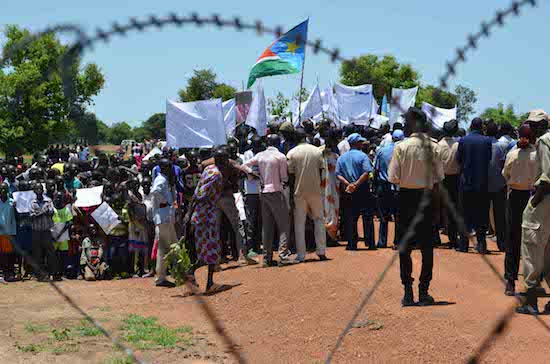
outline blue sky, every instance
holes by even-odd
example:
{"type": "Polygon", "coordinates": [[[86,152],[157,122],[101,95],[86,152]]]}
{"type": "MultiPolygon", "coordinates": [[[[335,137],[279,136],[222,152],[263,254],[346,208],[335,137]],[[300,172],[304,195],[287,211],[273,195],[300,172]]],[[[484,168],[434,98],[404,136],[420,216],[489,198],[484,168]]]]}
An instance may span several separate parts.
{"type": "MultiPolygon", "coordinates": [[[[389,0],[385,1],[357,0],[340,1],[282,0],[271,2],[253,0],[207,1],[194,2],[169,0],[96,0],[89,2],[69,0],[4,0],[0,17],[0,25],[17,24],[38,30],[55,23],[78,23],[90,32],[97,27],[108,27],[114,20],[123,23],[132,16],[145,17],[151,14],[165,15],[172,11],[182,15],[195,12],[206,15],[216,13],[228,18],[237,15],[252,21],[260,19],[267,25],[281,25],[287,30],[310,16],[309,38],[321,38],[326,45],[339,48],[343,56],[351,57],[366,53],[393,54],[399,61],[410,63],[421,73],[423,83],[435,84],[444,70],[444,63],[451,57],[456,46],[464,43],[467,34],[477,30],[480,21],[491,16],[496,9],[509,5],[510,1],[476,0],[449,1],[445,0],[389,0]]],[[[260,37],[251,32],[222,31],[211,27],[195,28],[185,26],[181,28],[168,27],[162,31],[153,30],[123,38],[117,38],[108,44],[100,43],[85,54],[84,61],[97,63],[105,73],[106,85],[91,108],[103,120],[109,123],[125,120],[135,126],[155,112],[164,112],[166,98],[176,99],[178,89],[184,87],[193,69],[200,67],[213,68],[220,80],[240,89],[256,59],[273,40],[270,36],[260,37]]],[[[468,57],[468,63],[458,68],[457,82],[475,90],[479,100],[476,106],[479,111],[498,103],[513,104],[521,113],[533,108],[550,108],[548,96],[550,54],[545,52],[548,30],[546,24],[550,9],[548,2],[541,1],[538,8],[526,7],[521,18],[514,18],[502,29],[497,29],[489,40],[483,40],[478,51],[468,57]]],[[[311,89],[319,79],[321,88],[338,79],[338,64],[332,64],[326,55],[314,56],[310,51],[306,56],[304,87],[311,89]]],[[[263,84],[268,98],[280,90],[289,95],[298,89],[299,74],[264,79],[263,84]]]]}

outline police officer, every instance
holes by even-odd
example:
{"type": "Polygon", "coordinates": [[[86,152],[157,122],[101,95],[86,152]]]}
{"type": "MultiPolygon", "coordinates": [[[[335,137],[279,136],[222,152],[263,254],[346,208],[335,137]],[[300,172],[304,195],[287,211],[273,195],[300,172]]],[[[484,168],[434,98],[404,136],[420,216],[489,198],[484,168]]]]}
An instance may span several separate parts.
{"type": "MultiPolygon", "coordinates": [[[[538,137],[537,146],[537,153],[535,161],[535,193],[530,199],[523,213],[521,245],[521,253],[522,257],[524,282],[527,290],[524,304],[516,308],[516,312],[523,314],[538,315],[537,298],[535,289],[540,283],[542,273],[550,286],[550,224],[548,220],[550,213],[550,134],[546,132],[548,128],[548,115],[542,110],[532,110],[527,121],[538,137]]],[[[550,302],[545,305],[545,312],[550,314],[550,302]]]]}
{"type": "MultiPolygon", "coordinates": [[[[400,236],[404,237],[409,226],[416,216],[426,189],[430,196],[430,201],[421,212],[423,218],[416,226],[410,242],[415,242],[420,248],[422,255],[422,270],[420,275],[419,294],[419,305],[426,305],[433,304],[434,300],[428,293],[429,286],[432,278],[433,262],[432,219],[432,208],[431,199],[432,191],[437,189],[437,184],[444,179],[444,174],[439,145],[432,141],[426,133],[429,129],[425,113],[417,108],[411,106],[405,115],[406,125],[406,135],[413,131],[409,138],[396,145],[393,154],[388,170],[389,182],[400,186],[399,203],[400,219],[398,228],[400,236]],[[430,146],[432,153],[432,164],[427,166],[427,153],[426,146],[430,146]],[[428,172],[427,168],[431,168],[431,173],[428,172]]],[[[400,247],[400,273],[405,292],[402,302],[403,306],[414,306],[411,249],[409,244],[400,247]]]]}

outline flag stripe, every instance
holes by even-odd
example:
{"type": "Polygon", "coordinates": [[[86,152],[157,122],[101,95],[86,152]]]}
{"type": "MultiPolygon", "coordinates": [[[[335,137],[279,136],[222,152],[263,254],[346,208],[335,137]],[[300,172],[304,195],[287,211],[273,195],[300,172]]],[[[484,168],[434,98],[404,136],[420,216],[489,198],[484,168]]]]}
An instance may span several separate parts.
{"type": "Polygon", "coordinates": [[[256,79],[267,76],[286,74],[300,73],[302,70],[297,69],[289,63],[281,59],[265,59],[255,65],[252,69],[249,78],[248,83],[248,87],[252,86],[256,79]]]}

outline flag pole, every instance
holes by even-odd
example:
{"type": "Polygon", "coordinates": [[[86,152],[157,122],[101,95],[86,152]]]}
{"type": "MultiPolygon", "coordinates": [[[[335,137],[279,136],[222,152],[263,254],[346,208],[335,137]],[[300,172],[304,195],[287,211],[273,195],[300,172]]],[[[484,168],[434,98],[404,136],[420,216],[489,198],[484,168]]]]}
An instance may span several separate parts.
{"type": "MultiPolygon", "coordinates": [[[[303,39],[304,53],[304,58],[302,64],[301,76],[300,83],[299,93],[298,97],[299,105],[299,113],[298,115],[299,121],[298,125],[301,125],[302,120],[301,119],[301,111],[302,93],[303,85],[304,73],[305,63],[306,57],[307,33],[309,30],[309,21],[308,22],[308,26],[306,32],[306,36],[304,40],[303,39]]],[[[308,18],[307,20],[309,20],[309,17],[308,18]]]]}

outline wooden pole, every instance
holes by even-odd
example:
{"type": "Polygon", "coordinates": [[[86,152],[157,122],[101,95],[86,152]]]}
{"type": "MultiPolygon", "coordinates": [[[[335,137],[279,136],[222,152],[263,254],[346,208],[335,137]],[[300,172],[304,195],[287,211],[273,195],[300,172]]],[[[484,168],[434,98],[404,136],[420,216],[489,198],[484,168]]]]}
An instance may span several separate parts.
{"type": "MultiPolygon", "coordinates": [[[[303,41],[304,53],[304,57],[302,65],[301,75],[298,102],[299,100],[299,116],[298,114],[299,121],[299,125],[301,125],[301,112],[302,92],[303,86],[304,72],[306,55],[306,51],[307,35],[308,30],[307,28],[305,40],[304,38],[303,41]]],[[[308,27],[309,29],[309,21],[308,23],[308,27]]]]}

